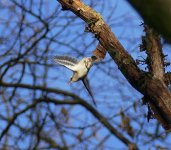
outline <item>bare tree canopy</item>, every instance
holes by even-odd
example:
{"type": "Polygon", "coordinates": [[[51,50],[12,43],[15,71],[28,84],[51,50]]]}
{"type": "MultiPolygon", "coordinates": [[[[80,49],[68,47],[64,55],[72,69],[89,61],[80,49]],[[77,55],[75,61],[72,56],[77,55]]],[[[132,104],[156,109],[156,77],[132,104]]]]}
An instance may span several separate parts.
{"type": "MultiPolygon", "coordinates": [[[[171,129],[171,77],[170,68],[171,56],[168,55],[171,47],[160,39],[160,34],[165,34],[159,31],[157,32],[147,24],[142,24],[142,20],[138,17],[131,6],[124,0],[117,1],[109,0],[101,0],[97,1],[85,0],[84,2],[80,0],[32,0],[28,1],[20,0],[4,0],[0,2],[0,104],[0,149],[15,150],[28,150],[32,149],[45,150],[53,150],[98,149],[102,150],[125,149],[135,150],[142,149],[169,149],[171,145],[170,141],[171,137],[169,133],[171,129]],[[74,65],[85,58],[93,63],[86,69],[88,88],[80,81],[68,85],[72,73],[69,66],[74,65]],[[54,56],[60,65],[63,60],[65,68],[57,64],[53,60],[54,56]],[[96,107],[91,100],[96,101],[96,107]]],[[[84,67],[88,67],[86,63],[84,67]]]]}

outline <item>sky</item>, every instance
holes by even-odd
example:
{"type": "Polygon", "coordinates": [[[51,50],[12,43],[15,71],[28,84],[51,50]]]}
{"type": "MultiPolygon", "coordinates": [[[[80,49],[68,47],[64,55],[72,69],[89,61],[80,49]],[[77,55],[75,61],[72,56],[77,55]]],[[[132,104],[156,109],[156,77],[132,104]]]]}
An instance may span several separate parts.
{"type": "MultiPolygon", "coordinates": [[[[141,101],[142,95],[133,88],[131,86],[125,79],[119,70],[116,64],[111,59],[108,53],[106,57],[102,62],[92,67],[88,77],[98,105],[97,109],[105,116],[109,117],[119,113],[121,107],[126,108],[133,104],[136,100],[138,106],[136,114],[132,109],[128,111],[130,114],[135,113],[135,116],[143,116],[147,111],[145,107],[141,105],[141,101]],[[94,92],[99,91],[101,92],[94,92]]],[[[92,55],[92,50],[94,50],[98,42],[91,33],[84,33],[85,23],[70,12],[64,12],[59,9],[56,18],[51,22],[55,27],[48,34],[49,37],[57,35],[56,41],[49,46],[50,52],[47,57],[49,62],[51,62],[51,58],[56,55],[69,55],[81,59],[84,55],[88,57],[92,55]],[[68,23],[65,19],[70,17],[75,19],[68,23]]],[[[133,57],[135,59],[142,57],[146,58],[146,54],[138,51],[143,31],[143,27],[141,26],[142,20],[134,10],[129,5],[125,0],[109,0],[105,4],[103,0],[99,0],[93,7],[96,11],[101,12],[102,18],[103,17],[124,47],[133,57]]],[[[57,79],[47,79],[47,87],[58,88],[72,92],[79,95],[81,97],[86,98],[87,101],[92,104],[91,98],[83,87],[82,83],[78,82],[70,86],[68,82],[72,73],[67,69],[57,65],[55,69],[49,70],[48,77],[53,77],[57,79]]],[[[79,106],[76,106],[72,109],[71,116],[77,117],[77,120],[71,119],[69,122],[76,126],[85,124],[91,124],[97,121],[94,117],[83,108],[79,106]]],[[[56,0],[51,1],[45,0],[47,5],[42,11],[44,18],[51,14],[55,7],[60,5],[56,0]]],[[[124,149],[124,145],[119,140],[112,135],[106,143],[106,150],[113,146],[119,150],[124,149]]],[[[98,133],[93,142],[98,142],[98,138],[101,138],[110,132],[104,127],[98,133]]],[[[0,22],[11,16],[8,12],[4,11],[3,13],[0,13],[0,22]]],[[[25,76],[22,82],[28,84],[33,82],[33,78],[29,76],[25,76]]],[[[39,49],[38,53],[44,50],[45,40],[38,45],[39,49]]],[[[117,118],[110,121],[115,128],[121,118],[117,118]]],[[[27,20],[31,22],[36,21],[36,18],[30,15],[27,15],[27,20]]],[[[6,0],[2,0],[1,2],[4,7],[9,5],[10,1],[6,0]]],[[[42,72],[42,68],[36,68],[36,73],[38,76],[42,72]]],[[[72,137],[67,136],[68,142],[75,142],[72,137]]],[[[23,124],[27,121],[25,117],[21,117],[20,120],[23,124]]],[[[169,50],[170,46],[167,45],[164,47],[166,54],[169,50]]],[[[11,26],[15,25],[15,16],[11,20],[11,26]]],[[[30,30],[26,29],[22,33],[32,34],[30,30]]],[[[91,131],[91,129],[87,129],[84,136],[88,135],[91,131]]],[[[36,6],[33,9],[35,13],[40,13],[36,6]]],[[[37,58],[30,57],[27,59],[42,61],[37,58]]],[[[147,126],[155,124],[157,122],[152,120],[147,126]]],[[[89,5],[91,4],[91,0],[85,0],[84,2],[89,5]]],[[[135,128],[139,128],[137,124],[133,121],[132,123],[135,128]]],[[[142,145],[141,148],[145,149],[149,147],[149,145],[142,145]]],[[[42,80],[37,80],[35,84],[42,84],[42,80]]],[[[0,26],[0,32],[5,31],[4,27],[0,26]]],[[[52,111],[57,111],[55,107],[51,106],[52,111]]],[[[41,25],[37,22],[35,29],[41,25]]],[[[11,57],[17,57],[14,52],[11,57]]],[[[6,79],[9,83],[10,81],[8,75],[6,79]]],[[[28,94],[28,91],[24,91],[23,94],[28,94]]],[[[149,131],[153,131],[153,128],[148,128],[149,131]]],[[[12,130],[17,131],[16,127],[11,129],[12,130]]],[[[29,5],[28,0],[24,5],[29,5]]],[[[58,96],[59,99],[63,99],[63,97],[58,96]]],[[[10,58],[5,58],[1,61],[3,61],[10,58]]],[[[40,94],[37,91],[37,98],[40,94]]],[[[167,60],[171,60],[169,56],[167,60]]],[[[145,68],[143,65],[139,67],[145,68]]],[[[25,70],[29,71],[29,67],[25,70]]],[[[7,29],[6,34],[9,34],[7,29]]],[[[142,122],[145,120],[142,117],[142,122]]],[[[19,76],[17,73],[15,77],[19,76]]],[[[101,126],[103,125],[99,124],[97,125],[101,126]]],[[[81,143],[79,147],[82,147],[81,143]]],[[[12,44],[13,39],[11,41],[12,44]]],[[[1,127],[5,124],[1,125],[1,127]]]]}

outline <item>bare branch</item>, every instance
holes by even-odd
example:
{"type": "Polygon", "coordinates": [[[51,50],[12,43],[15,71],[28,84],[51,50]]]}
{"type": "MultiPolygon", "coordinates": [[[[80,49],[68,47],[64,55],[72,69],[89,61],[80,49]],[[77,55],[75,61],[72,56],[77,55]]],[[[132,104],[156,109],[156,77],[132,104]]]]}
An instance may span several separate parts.
{"type": "Polygon", "coordinates": [[[2,139],[2,138],[12,124],[17,118],[19,115],[25,112],[31,108],[35,107],[37,104],[38,103],[42,102],[53,103],[58,105],[59,104],[79,104],[83,106],[96,118],[114,135],[121,140],[124,144],[128,146],[132,146],[136,148],[137,149],[135,144],[133,143],[122,134],[116,130],[102,114],[101,114],[93,107],[84,100],[81,98],[71,93],[56,89],[51,88],[47,88],[39,86],[33,86],[25,84],[17,84],[5,83],[1,83],[2,86],[9,87],[14,87],[30,89],[41,90],[49,92],[52,92],[58,94],[62,94],[67,96],[71,96],[74,100],[75,101],[59,101],[51,99],[42,99],[34,100],[34,103],[31,104],[21,111],[14,115],[14,116],[6,128],[1,135],[0,139],[2,139]]]}
{"type": "Polygon", "coordinates": [[[152,74],[153,77],[159,79],[163,80],[164,72],[164,59],[163,61],[164,56],[162,52],[162,48],[159,35],[152,29],[150,28],[146,25],[144,25],[144,30],[146,33],[146,35],[143,40],[144,40],[144,44],[146,45],[142,46],[146,48],[147,55],[148,55],[147,59],[147,63],[149,67],[149,71],[151,75],[152,74]]]}
{"type": "Polygon", "coordinates": [[[163,81],[156,79],[154,79],[150,76],[143,73],[138,67],[133,59],[126,51],[112,32],[108,25],[104,22],[101,16],[91,8],[83,3],[79,0],[75,0],[71,3],[67,0],[58,0],[61,4],[64,9],[70,10],[78,16],[88,23],[89,29],[92,33],[94,33],[96,38],[98,39],[100,43],[109,53],[118,66],[118,67],[123,74],[127,79],[131,85],[139,91],[153,103],[154,115],[167,131],[171,129],[171,95],[163,81]]]}
{"type": "Polygon", "coordinates": [[[38,103],[42,102],[49,103],[53,103],[57,105],[62,105],[67,104],[74,105],[79,103],[76,101],[59,101],[52,99],[47,98],[49,99],[44,99],[40,98],[42,99],[33,100],[35,101],[31,104],[27,106],[23,109],[17,113],[13,115],[13,116],[8,123],[8,124],[4,130],[2,132],[0,136],[0,141],[1,141],[4,135],[8,132],[9,128],[13,125],[15,121],[19,116],[32,108],[34,108],[38,103]]]}
{"type": "Polygon", "coordinates": [[[63,7],[70,9],[73,12],[78,16],[84,20],[89,26],[89,31],[90,31],[95,34],[101,45],[108,51],[110,55],[116,63],[121,71],[127,78],[130,82],[130,84],[136,87],[141,75],[141,71],[140,70],[133,59],[127,52],[112,32],[108,25],[105,23],[100,15],[88,6],[78,0],[74,0],[72,4],[71,4],[66,0],[59,0],[59,1],[63,7]]]}

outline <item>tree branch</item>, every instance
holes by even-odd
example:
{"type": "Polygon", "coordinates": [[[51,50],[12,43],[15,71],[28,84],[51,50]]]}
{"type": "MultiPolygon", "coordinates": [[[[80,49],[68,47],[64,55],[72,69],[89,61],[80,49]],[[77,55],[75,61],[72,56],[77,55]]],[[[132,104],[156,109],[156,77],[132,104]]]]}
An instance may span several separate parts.
{"type": "Polygon", "coordinates": [[[15,121],[19,116],[32,108],[36,107],[37,104],[42,102],[49,103],[53,103],[57,105],[69,104],[71,105],[78,104],[78,102],[76,101],[58,101],[53,99],[49,99],[49,98],[47,99],[41,99],[33,100],[35,101],[31,104],[27,106],[22,110],[17,113],[15,113],[8,123],[8,124],[4,130],[2,132],[0,136],[0,141],[1,141],[4,135],[8,132],[9,128],[13,125],[15,121]]]}
{"type": "Polygon", "coordinates": [[[147,58],[147,62],[149,69],[150,74],[155,78],[163,80],[164,78],[164,59],[163,61],[164,56],[162,52],[162,48],[159,35],[151,28],[150,28],[146,25],[144,25],[144,30],[146,34],[146,36],[144,38],[144,44],[143,46],[146,50],[147,56],[148,54],[147,58]]]}
{"type": "Polygon", "coordinates": [[[95,34],[101,45],[108,51],[110,55],[116,63],[121,71],[127,78],[130,82],[131,85],[138,88],[137,83],[141,76],[141,72],[142,73],[131,56],[128,53],[120,43],[119,41],[112,32],[109,26],[105,23],[100,15],[88,6],[83,3],[79,0],[74,0],[72,4],[70,4],[68,0],[57,0],[61,3],[62,7],[69,9],[74,13],[85,21],[89,26],[89,31],[90,31],[95,34]]]}
{"type": "Polygon", "coordinates": [[[42,86],[33,86],[26,84],[18,84],[6,83],[2,82],[4,83],[0,83],[1,86],[8,87],[15,87],[28,89],[41,90],[54,93],[72,97],[74,100],[75,101],[71,101],[65,100],[67,101],[59,101],[54,99],[48,98],[46,99],[42,98],[35,100],[34,101],[34,102],[26,107],[26,108],[15,114],[7,126],[2,133],[0,137],[0,141],[2,138],[9,129],[11,125],[12,125],[19,115],[23,114],[24,113],[31,108],[35,107],[38,103],[42,102],[49,103],[54,103],[55,105],[68,104],[73,104],[71,105],[79,104],[86,108],[96,119],[100,122],[114,135],[124,143],[124,144],[131,148],[136,150],[138,149],[136,145],[128,139],[110,124],[108,120],[93,107],[84,100],[78,96],[72,93],[57,89],[41,87],[42,86]]]}
{"type": "Polygon", "coordinates": [[[87,6],[79,0],[72,0],[72,3],[67,0],[58,0],[58,2],[62,4],[63,9],[70,10],[85,21],[86,22],[87,22],[89,31],[95,34],[95,36],[99,41],[102,46],[108,51],[110,55],[116,63],[118,67],[125,77],[126,77],[130,84],[150,100],[151,104],[152,102],[154,107],[155,116],[162,125],[167,130],[171,129],[171,95],[163,81],[160,80],[152,77],[151,75],[143,73],[138,67],[131,56],[126,51],[112,32],[108,25],[105,23],[100,15],[88,6],[87,6]]]}
{"type": "Polygon", "coordinates": [[[94,56],[96,56],[97,60],[94,61],[98,62],[105,58],[106,53],[106,49],[99,43],[96,48],[93,52],[94,56]]]}

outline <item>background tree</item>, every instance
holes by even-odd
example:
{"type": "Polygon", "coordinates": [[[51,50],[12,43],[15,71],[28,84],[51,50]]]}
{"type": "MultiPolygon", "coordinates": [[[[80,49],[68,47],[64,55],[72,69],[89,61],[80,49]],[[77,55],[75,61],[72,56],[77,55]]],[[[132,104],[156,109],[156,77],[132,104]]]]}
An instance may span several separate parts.
{"type": "Polygon", "coordinates": [[[0,101],[0,107],[1,111],[0,118],[0,131],[1,149],[76,149],[118,149],[159,148],[168,148],[171,146],[170,139],[170,135],[160,126],[159,121],[167,131],[170,129],[170,93],[167,87],[169,83],[170,74],[165,72],[170,71],[167,66],[170,61],[170,56],[165,56],[169,51],[170,46],[164,44],[160,42],[159,37],[152,29],[146,27],[143,34],[143,26],[140,26],[141,22],[134,12],[125,1],[87,1],[84,2],[92,8],[86,6],[79,0],[72,1],[64,0],[57,1],[35,0],[26,1],[20,0],[11,0],[0,2],[0,50],[0,57],[1,61],[0,72],[0,90],[1,94],[0,101]],[[95,108],[91,103],[91,99],[81,82],[69,86],[67,83],[69,79],[70,73],[65,68],[58,66],[52,62],[52,57],[56,55],[69,55],[80,58],[91,56],[94,52],[98,56],[99,40],[102,47],[103,52],[108,51],[110,55],[106,54],[106,57],[92,68],[89,75],[90,83],[98,106],[95,108]],[[151,120],[148,124],[147,119],[148,113],[150,118],[154,116],[159,120],[151,120]],[[61,11],[61,2],[63,10],[69,9],[77,15],[75,15],[69,11],[61,11]],[[93,32],[95,35],[83,32],[86,25],[86,31],[93,32]],[[78,18],[78,16],[88,23],[88,26],[78,18]],[[118,40],[111,31],[110,28],[116,33],[118,40]],[[102,14],[100,15],[95,12],[91,8],[96,10],[102,14]],[[109,26],[101,19],[101,15],[109,26]],[[143,102],[147,104],[144,107],[143,102]],[[125,49],[130,53],[128,54],[125,49]]]}

